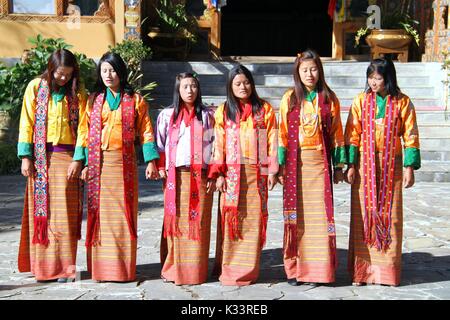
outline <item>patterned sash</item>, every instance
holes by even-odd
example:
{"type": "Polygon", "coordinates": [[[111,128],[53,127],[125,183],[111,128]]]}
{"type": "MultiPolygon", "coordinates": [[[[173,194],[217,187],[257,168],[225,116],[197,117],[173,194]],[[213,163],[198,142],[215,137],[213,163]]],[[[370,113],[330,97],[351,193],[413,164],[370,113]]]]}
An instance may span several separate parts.
{"type": "MultiPolygon", "coordinates": [[[[199,195],[202,181],[203,153],[203,124],[195,116],[189,121],[190,133],[191,162],[190,169],[190,187],[189,210],[189,239],[194,240],[200,240],[201,202],[199,195]]],[[[172,116],[169,127],[169,163],[168,174],[165,191],[164,229],[164,238],[182,235],[177,223],[176,208],[176,156],[179,136],[180,126],[183,117],[181,112],[176,120],[172,116]]]]}
{"type": "Polygon", "coordinates": [[[395,161],[396,137],[399,129],[397,124],[398,114],[398,108],[395,108],[396,102],[392,97],[388,96],[386,114],[384,120],[384,141],[381,168],[379,191],[377,195],[376,162],[375,164],[376,148],[375,146],[376,134],[375,114],[376,110],[375,93],[368,93],[366,97],[362,111],[362,123],[363,159],[362,157],[364,191],[365,197],[364,202],[365,206],[364,225],[364,242],[372,247],[376,246],[377,250],[382,251],[388,250],[391,242],[391,214],[393,194],[393,185],[395,161]]]}
{"type": "MultiPolygon", "coordinates": [[[[238,210],[240,190],[240,179],[241,161],[242,157],[240,145],[240,119],[237,124],[227,119],[224,107],[225,130],[226,150],[226,160],[227,172],[225,177],[227,190],[225,194],[225,200],[222,212],[222,231],[226,230],[224,226],[226,220],[228,225],[230,240],[243,239],[239,229],[239,214],[238,210]]],[[[260,231],[261,241],[261,249],[265,243],[268,216],[267,205],[268,194],[267,183],[267,171],[268,163],[263,159],[267,159],[267,134],[264,120],[265,116],[265,109],[262,107],[258,114],[253,115],[253,122],[256,135],[258,139],[257,146],[257,182],[261,205],[262,227],[260,231]]],[[[252,116],[250,112],[248,116],[252,116]]]]}
{"type": "MultiPolygon", "coordinates": [[[[297,203],[298,199],[297,186],[302,181],[297,181],[298,177],[297,169],[298,161],[298,147],[300,116],[300,108],[297,104],[288,114],[288,139],[286,165],[286,177],[284,186],[283,199],[284,237],[284,244],[283,244],[286,258],[297,257],[297,203]]],[[[328,225],[327,229],[328,233],[331,252],[331,260],[333,265],[337,266],[336,251],[336,239],[334,218],[333,205],[333,195],[331,181],[331,141],[330,137],[331,119],[330,105],[323,102],[323,95],[319,94],[317,98],[321,116],[322,140],[324,148],[323,154],[324,164],[324,199],[328,225]]]]}
{"type": "MultiPolygon", "coordinates": [[[[34,195],[34,231],[32,244],[41,244],[46,246],[49,244],[48,233],[48,173],[47,152],[46,148],[47,140],[47,121],[48,105],[50,94],[50,89],[46,80],[42,79],[39,84],[38,93],[36,99],[35,124],[34,129],[34,146],[35,168],[34,195]]],[[[76,141],[77,133],[79,112],[78,107],[78,98],[67,95],[71,131],[74,141],[76,141]]]]}
{"type": "MultiPolygon", "coordinates": [[[[87,247],[95,246],[100,244],[99,233],[99,229],[100,191],[101,187],[100,183],[101,167],[101,143],[102,121],[102,110],[105,97],[105,93],[100,93],[95,99],[92,112],[89,133],[88,161],[89,165],[88,178],[88,219],[86,243],[87,247]]],[[[127,94],[124,94],[121,103],[122,113],[122,148],[123,166],[124,196],[126,211],[125,213],[131,238],[133,240],[137,240],[137,232],[133,217],[134,205],[136,193],[134,186],[135,173],[133,169],[134,161],[134,144],[135,130],[134,126],[135,114],[135,103],[134,98],[127,94]]]]}

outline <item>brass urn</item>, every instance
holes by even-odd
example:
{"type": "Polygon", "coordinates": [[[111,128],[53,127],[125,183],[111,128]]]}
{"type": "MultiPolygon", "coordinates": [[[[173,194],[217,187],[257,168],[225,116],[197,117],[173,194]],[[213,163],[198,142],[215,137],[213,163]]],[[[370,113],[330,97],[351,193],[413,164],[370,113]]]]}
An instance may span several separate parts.
{"type": "Polygon", "coordinates": [[[366,38],[366,41],[371,48],[379,47],[394,50],[405,48],[409,46],[413,39],[404,29],[372,29],[370,33],[366,38]]]}

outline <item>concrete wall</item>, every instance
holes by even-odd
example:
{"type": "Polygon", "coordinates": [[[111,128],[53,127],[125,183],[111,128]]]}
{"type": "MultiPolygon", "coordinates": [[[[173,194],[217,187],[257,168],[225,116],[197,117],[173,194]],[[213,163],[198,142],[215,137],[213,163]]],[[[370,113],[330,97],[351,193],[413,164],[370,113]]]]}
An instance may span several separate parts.
{"type": "Polygon", "coordinates": [[[83,53],[92,58],[100,58],[102,54],[108,50],[108,46],[122,41],[124,36],[124,8],[123,1],[115,1],[115,24],[89,23],[81,23],[79,29],[72,28],[65,22],[58,23],[50,22],[18,21],[0,20],[0,53],[0,58],[16,58],[21,56],[23,51],[32,47],[27,38],[35,37],[39,34],[46,38],[64,38],[67,43],[75,46],[71,49],[76,52],[83,53]]]}

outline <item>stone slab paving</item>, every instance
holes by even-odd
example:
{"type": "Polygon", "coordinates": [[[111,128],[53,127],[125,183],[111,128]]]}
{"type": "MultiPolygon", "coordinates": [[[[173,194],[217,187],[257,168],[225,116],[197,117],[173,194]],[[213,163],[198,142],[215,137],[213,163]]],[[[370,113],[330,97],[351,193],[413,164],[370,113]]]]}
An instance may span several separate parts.
{"type": "MultiPolygon", "coordinates": [[[[144,169],[140,166],[140,199],[138,231],[139,236],[138,251],[137,281],[128,283],[97,283],[89,278],[86,267],[86,252],[83,239],[79,242],[77,266],[78,273],[77,281],[68,284],[48,283],[36,283],[31,273],[19,273],[17,269],[17,256],[19,241],[25,179],[18,175],[0,176],[0,300],[121,300],[172,299],[195,300],[299,300],[336,299],[340,300],[373,299],[391,300],[406,299],[450,299],[450,183],[419,182],[415,187],[404,191],[404,229],[402,282],[399,287],[372,285],[354,288],[346,270],[348,246],[350,193],[348,184],[341,184],[335,187],[335,203],[339,267],[334,284],[317,286],[306,284],[296,287],[289,286],[285,280],[281,252],[283,233],[282,210],[282,190],[279,185],[269,195],[269,215],[267,243],[262,254],[260,278],[257,283],[248,287],[221,286],[217,279],[210,276],[206,284],[191,286],[178,286],[160,281],[159,249],[163,211],[163,199],[160,182],[149,182],[142,178],[144,169]]],[[[212,227],[210,252],[210,271],[214,262],[215,240],[216,231],[212,227]]],[[[213,227],[217,220],[216,202],[213,209],[213,227]]],[[[87,223],[83,220],[83,235],[87,223]]]]}

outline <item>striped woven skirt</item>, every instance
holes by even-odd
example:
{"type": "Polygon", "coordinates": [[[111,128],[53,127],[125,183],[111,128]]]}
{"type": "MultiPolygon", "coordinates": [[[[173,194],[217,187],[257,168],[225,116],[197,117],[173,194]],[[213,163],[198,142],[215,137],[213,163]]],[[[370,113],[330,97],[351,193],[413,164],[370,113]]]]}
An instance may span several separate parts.
{"type": "MultiPolygon", "coordinates": [[[[220,218],[218,218],[216,251],[216,264],[214,274],[218,274],[220,282],[224,285],[232,285],[243,286],[256,282],[259,275],[261,251],[261,232],[263,224],[263,220],[261,214],[261,202],[257,186],[257,173],[255,165],[241,165],[239,203],[238,207],[239,215],[239,231],[243,239],[234,240],[230,240],[228,234],[228,226],[226,222],[222,224],[220,218]],[[221,230],[223,225],[225,230],[221,230]]],[[[223,208],[224,200],[224,194],[221,194],[220,205],[223,208]]]]}
{"type": "MultiPolygon", "coordinates": [[[[99,227],[99,236],[100,244],[87,249],[88,269],[92,276],[92,279],[99,281],[112,281],[123,282],[136,280],[136,264],[137,240],[131,240],[131,238],[126,217],[124,194],[122,150],[102,151],[101,181],[100,194],[99,227]]],[[[132,213],[135,225],[137,226],[138,191],[137,170],[136,164],[134,166],[135,178],[134,185],[136,194],[133,213],[132,213]]]]}
{"type": "MultiPolygon", "coordinates": [[[[361,176],[363,172],[362,168],[358,168],[355,181],[351,188],[351,223],[349,243],[348,268],[350,274],[353,282],[370,283],[390,285],[399,285],[401,274],[402,236],[403,229],[402,188],[402,177],[403,173],[402,162],[402,157],[398,156],[395,160],[394,183],[393,191],[392,210],[391,232],[392,242],[389,249],[385,252],[380,252],[374,247],[370,248],[364,241],[363,214],[364,216],[364,191],[361,176]]],[[[377,153],[376,161],[377,179],[377,184],[379,184],[381,153],[377,153]]]]}
{"type": "Polygon", "coordinates": [[[81,183],[79,179],[67,180],[67,174],[68,168],[72,161],[73,152],[49,152],[47,156],[48,166],[48,195],[49,199],[48,228],[49,245],[32,244],[34,229],[34,178],[28,178],[25,194],[20,244],[18,258],[18,267],[20,272],[32,272],[37,280],[50,280],[60,278],[76,278],[76,264],[77,244],[80,234],[82,211],[81,183]]]}
{"type": "Polygon", "coordinates": [[[298,241],[297,246],[298,251],[297,257],[291,258],[284,257],[284,267],[288,279],[296,278],[299,282],[330,283],[335,281],[335,267],[333,263],[332,254],[329,242],[327,216],[325,209],[324,196],[324,163],[322,150],[301,150],[299,153],[299,159],[297,169],[297,237],[298,241]]]}
{"type": "Polygon", "coordinates": [[[202,185],[200,190],[201,208],[201,223],[200,240],[197,241],[188,239],[189,231],[189,209],[190,187],[190,178],[191,172],[187,169],[176,169],[176,203],[178,223],[182,235],[178,237],[161,239],[161,262],[162,266],[161,277],[169,281],[173,281],[177,285],[187,285],[198,284],[206,282],[208,275],[208,264],[210,240],[211,219],[211,215],[213,194],[206,194],[206,172],[202,172],[202,185]]]}

